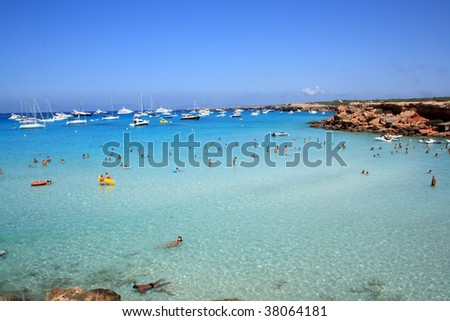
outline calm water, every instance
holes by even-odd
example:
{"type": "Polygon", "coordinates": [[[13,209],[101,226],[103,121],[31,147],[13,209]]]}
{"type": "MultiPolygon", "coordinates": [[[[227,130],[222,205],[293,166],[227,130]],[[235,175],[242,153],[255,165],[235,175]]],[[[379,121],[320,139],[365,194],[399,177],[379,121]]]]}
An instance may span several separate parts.
{"type": "MultiPolygon", "coordinates": [[[[216,168],[187,166],[182,173],[173,173],[174,164],[162,168],[138,167],[137,149],[131,153],[131,168],[103,168],[101,146],[111,140],[121,142],[124,133],[130,133],[132,141],[155,142],[170,141],[177,132],[184,141],[191,132],[203,144],[215,139],[223,145],[236,141],[262,141],[266,133],[285,130],[290,136],[273,139],[278,143],[289,140],[296,148],[303,147],[304,140],[325,140],[325,130],[308,128],[306,121],[331,115],[272,113],[255,117],[244,111],[242,120],[212,115],[197,122],[182,122],[176,117],[168,125],[160,125],[157,119],[151,117],[149,127],[129,128],[131,116],[122,116],[119,121],[88,121],[88,125],[71,127],[64,122],[49,124],[42,130],[14,130],[17,124],[3,116],[0,120],[0,166],[4,172],[0,177],[0,249],[8,248],[7,256],[0,258],[0,294],[23,293],[29,297],[42,298],[45,292],[56,287],[110,288],[120,294],[123,300],[207,300],[229,298],[250,300],[450,300],[450,210],[450,155],[443,150],[444,144],[430,146],[431,152],[415,138],[403,137],[403,149],[391,154],[394,144],[374,141],[374,135],[334,132],[333,142],[347,141],[346,148],[338,153],[349,166],[330,166],[286,168],[283,164],[296,150],[288,149],[288,156],[282,157],[271,151],[271,156],[279,164],[275,169],[262,164],[254,168],[220,166],[216,168]],[[133,281],[147,283],[163,277],[171,283],[161,292],[136,293],[132,288],[133,281]],[[116,186],[99,187],[96,176],[108,170],[116,181],[116,186]],[[156,248],[159,244],[174,240],[179,235],[183,236],[184,244],[175,248],[156,248]],[[30,181],[50,179],[54,182],[51,186],[30,187],[30,181]],[[50,165],[33,164],[33,157],[42,160],[46,155],[52,158],[50,165]],[[431,188],[429,169],[437,176],[437,188],[431,188]],[[363,169],[370,171],[369,176],[361,175],[363,169]],[[88,152],[91,158],[81,158],[88,152]]],[[[311,159],[323,159],[324,151],[312,151],[311,159]]],[[[238,160],[252,160],[235,150],[238,160]]],[[[200,148],[194,152],[200,161],[202,157],[200,148]]],[[[253,152],[264,155],[262,147],[253,152]]]]}

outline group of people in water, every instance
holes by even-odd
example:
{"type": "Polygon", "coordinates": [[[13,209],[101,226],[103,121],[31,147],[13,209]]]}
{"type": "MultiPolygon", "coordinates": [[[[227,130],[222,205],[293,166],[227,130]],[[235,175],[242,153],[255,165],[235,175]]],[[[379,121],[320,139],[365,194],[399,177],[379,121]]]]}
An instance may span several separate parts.
{"type": "MultiPolygon", "coordinates": [[[[393,147],[393,151],[392,149],[391,154],[398,153],[403,147],[401,142],[397,142],[393,147]]],[[[430,186],[432,187],[436,187],[437,183],[436,175],[432,175],[431,183],[430,186]]],[[[447,151],[450,155],[450,152],[449,143],[446,143],[445,148],[440,149],[447,151]]],[[[405,154],[407,155],[409,154],[409,150],[410,144],[408,143],[407,142],[405,150],[405,154]]],[[[426,144],[426,149],[425,153],[429,155],[430,149],[431,151],[430,144],[426,144]]],[[[367,175],[370,173],[366,170],[362,170],[361,174],[367,175]]],[[[381,155],[378,153],[373,155],[373,157],[378,157],[381,155]]],[[[432,170],[431,169],[425,173],[432,174],[432,170]]],[[[439,154],[437,151],[434,156],[438,158],[439,154]]],[[[370,151],[374,151],[375,149],[376,148],[372,147],[371,146],[370,151]]],[[[412,149],[416,149],[416,145],[412,145],[412,149]]],[[[381,150],[383,149],[381,146],[377,149],[381,150]]]]}
{"type": "MultiPolygon", "coordinates": [[[[135,288],[138,292],[143,293],[147,292],[149,290],[159,288],[164,286],[170,284],[170,282],[163,282],[166,280],[162,278],[155,281],[148,283],[142,284],[138,284],[134,281],[133,288],[134,290],[135,288]]],[[[174,247],[178,246],[182,244],[183,240],[181,236],[178,236],[176,240],[163,244],[157,246],[157,248],[161,248],[174,247]]]]}

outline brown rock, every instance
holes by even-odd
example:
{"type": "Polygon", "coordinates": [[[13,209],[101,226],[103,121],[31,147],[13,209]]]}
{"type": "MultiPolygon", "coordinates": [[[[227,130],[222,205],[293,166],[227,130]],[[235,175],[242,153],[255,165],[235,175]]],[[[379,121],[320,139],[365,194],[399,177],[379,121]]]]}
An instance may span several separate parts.
{"type": "Polygon", "coordinates": [[[374,118],[373,120],[369,121],[369,124],[372,126],[379,127],[380,125],[380,118],[374,118]]]}
{"type": "Polygon", "coordinates": [[[45,300],[48,301],[120,301],[121,299],[120,295],[111,290],[107,289],[103,289],[85,290],[79,287],[71,287],[67,288],[57,288],[52,290],[46,294],[45,300]]]}

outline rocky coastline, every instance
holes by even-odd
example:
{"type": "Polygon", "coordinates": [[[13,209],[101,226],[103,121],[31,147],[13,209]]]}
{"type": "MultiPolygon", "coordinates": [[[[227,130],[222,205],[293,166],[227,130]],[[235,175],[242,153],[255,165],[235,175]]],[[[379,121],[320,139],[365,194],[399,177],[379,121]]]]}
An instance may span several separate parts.
{"type": "Polygon", "coordinates": [[[384,134],[388,133],[397,135],[416,136],[450,137],[450,132],[448,126],[442,125],[450,120],[450,103],[427,102],[409,103],[397,102],[399,103],[368,103],[362,104],[354,103],[347,106],[342,105],[338,107],[332,117],[319,121],[312,121],[309,123],[311,127],[322,128],[329,130],[341,130],[355,132],[367,132],[384,134]]]}

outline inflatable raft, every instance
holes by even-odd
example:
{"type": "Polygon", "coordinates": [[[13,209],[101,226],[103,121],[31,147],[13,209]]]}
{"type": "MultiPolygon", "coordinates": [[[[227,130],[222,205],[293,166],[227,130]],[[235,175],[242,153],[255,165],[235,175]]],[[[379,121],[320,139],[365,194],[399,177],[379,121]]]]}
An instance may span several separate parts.
{"type": "Polygon", "coordinates": [[[43,180],[39,181],[36,181],[31,183],[31,186],[40,186],[47,185],[47,181],[43,180]]]}
{"type": "Polygon", "coordinates": [[[99,176],[98,179],[98,183],[99,181],[100,185],[115,185],[115,181],[112,179],[107,178],[103,178],[99,176]]]}

